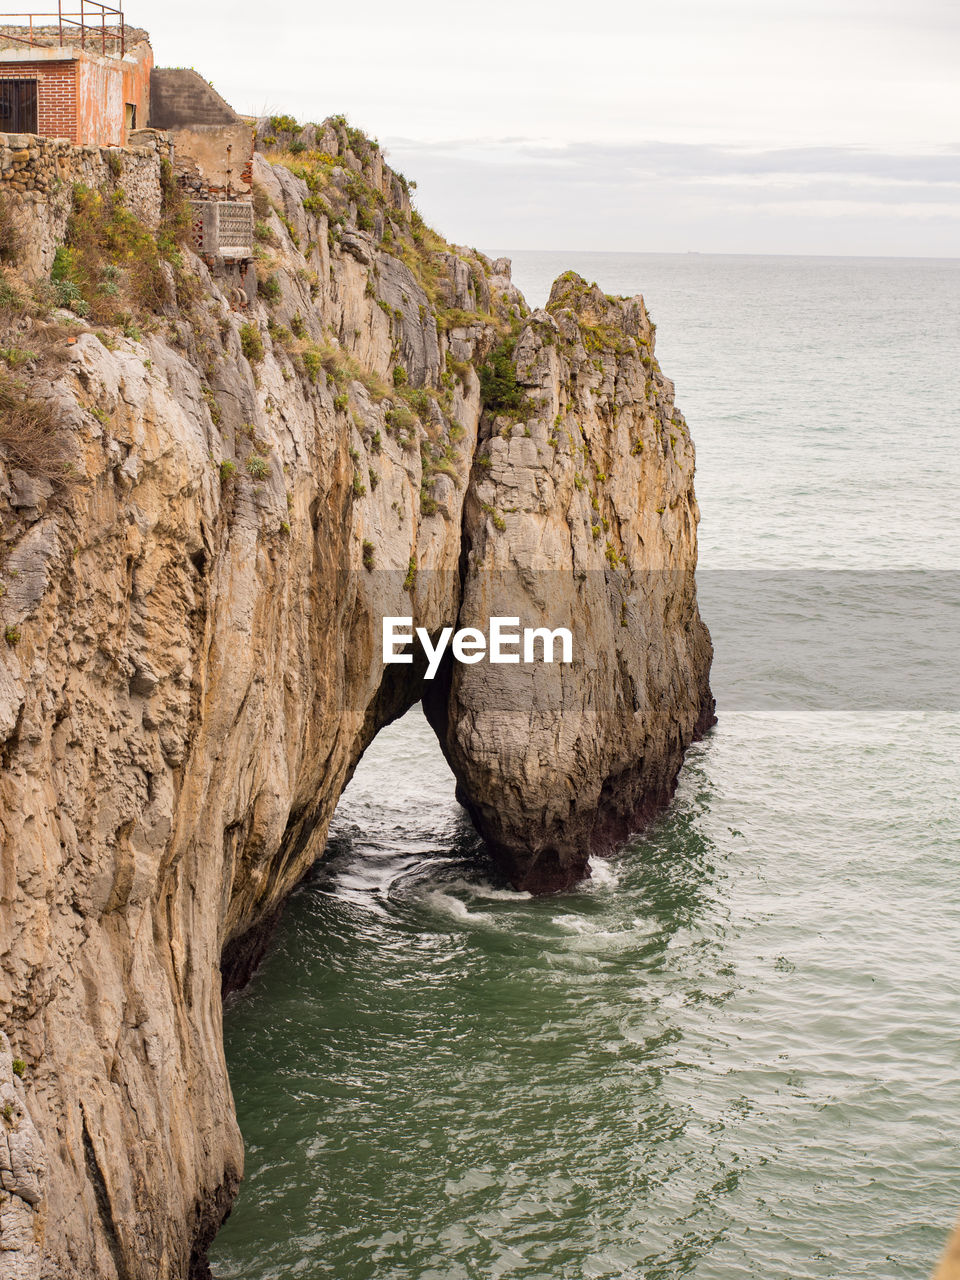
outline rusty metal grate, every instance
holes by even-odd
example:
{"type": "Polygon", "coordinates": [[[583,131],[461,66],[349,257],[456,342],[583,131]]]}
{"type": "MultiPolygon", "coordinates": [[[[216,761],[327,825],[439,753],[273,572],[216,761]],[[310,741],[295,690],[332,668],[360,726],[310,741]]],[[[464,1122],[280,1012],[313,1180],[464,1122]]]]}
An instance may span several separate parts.
{"type": "Polygon", "coordinates": [[[95,0],[79,0],[79,10],[66,10],[62,0],[58,0],[57,12],[0,14],[0,26],[7,28],[14,24],[22,34],[15,34],[8,29],[0,32],[0,44],[7,40],[30,46],[48,47],[55,29],[60,44],[79,42],[81,48],[99,48],[102,53],[125,53],[125,32],[122,8],[116,8],[95,0]]]}

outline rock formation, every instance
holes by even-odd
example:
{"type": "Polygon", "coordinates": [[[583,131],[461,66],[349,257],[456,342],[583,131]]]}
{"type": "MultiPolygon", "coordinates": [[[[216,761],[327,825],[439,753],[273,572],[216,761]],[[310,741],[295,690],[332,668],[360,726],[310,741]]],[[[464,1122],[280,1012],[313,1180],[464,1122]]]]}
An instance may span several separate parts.
{"type": "MultiPolygon", "coordinates": [[[[338,120],[260,145],[300,142],[282,166],[254,160],[261,298],[238,312],[206,266],[181,246],[154,266],[150,313],[97,315],[135,269],[112,266],[74,304],[87,321],[56,307],[91,282],[68,256],[57,295],[31,299],[8,269],[0,282],[0,329],[9,372],[0,371],[2,541],[0,1011],[16,1057],[0,1042],[0,1276],[156,1280],[206,1275],[205,1252],[237,1189],[243,1157],[223,1054],[221,987],[245,980],[288,893],[321,853],[337,800],[373,735],[423,695],[422,666],[382,666],[379,618],[410,613],[431,632],[500,610],[558,627],[567,616],[584,648],[572,668],[539,669],[529,685],[478,683],[480,667],[448,672],[432,691],[430,710],[470,811],[517,881],[548,890],[582,875],[587,848],[603,848],[670,795],[684,746],[709,720],[709,643],[695,610],[693,450],[653,356],[652,331],[641,301],[612,301],[575,279],[560,281],[546,311],[530,315],[509,279],[509,265],[443,244],[411,210],[405,182],[384,164],[380,151],[338,120]]],[[[72,223],[77,255],[101,211],[81,202],[72,223]]]]}
{"type": "Polygon", "coordinates": [[[520,618],[521,626],[567,627],[575,638],[573,662],[529,666],[447,663],[443,688],[429,690],[426,705],[458,781],[458,795],[515,884],[536,891],[567,886],[585,875],[589,853],[605,853],[671,797],[686,745],[714,721],[709,689],[710,639],[697,611],[694,577],[698,512],[693,486],[694,450],[685,421],[673,404],[674,389],[654,360],[654,330],[641,299],[613,300],[571,273],[555,282],[547,307],[528,318],[515,345],[517,408],[511,415],[488,411],[465,509],[462,626],[484,625],[490,615],[520,618]]]}

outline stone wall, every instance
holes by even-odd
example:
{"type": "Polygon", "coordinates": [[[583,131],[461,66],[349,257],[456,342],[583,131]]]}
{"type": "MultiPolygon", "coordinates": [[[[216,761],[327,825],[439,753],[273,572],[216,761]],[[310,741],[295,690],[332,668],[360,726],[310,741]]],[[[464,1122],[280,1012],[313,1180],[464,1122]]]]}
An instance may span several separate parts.
{"type": "MultiPolygon", "coordinates": [[[[26,40],[38,47],[54,47],[77,48],[87,44],[94,52],[102,50],[100,25],[94,25],[95,20],[88,14],[89,21],[82,41],[79,28],[66,26],[62,29],[57,25],[33,25],[29,26],[5,24],[0,26],[0,48],[23,48],[26,40]]],[[[149,34],[143,29],[124,24],[123,31],[126,48],[129,49],[142,42],[149,43],[149,34]]],[[[108,25],[106,29],[106,54],[118,54],[120,49],[119,27],[108,25]]]]}
{"type": "Polygon", "coordinates": [[[48,276],[58,244],[62,243],[71,207],[71,189],[76,182],[107,193],[122,187],[130,210],[150,227],[157,226],[161,211],[160,160],[170,158],[171,144],[165,135],[152,130],[141,130],[131,135],[131,145],[125,148],[76,145],[63,140],[43,138],[34,135],[0,134],[0,193],[6,193],[23,234],[24,260],[21,269],[30,280],[48,276]]]}

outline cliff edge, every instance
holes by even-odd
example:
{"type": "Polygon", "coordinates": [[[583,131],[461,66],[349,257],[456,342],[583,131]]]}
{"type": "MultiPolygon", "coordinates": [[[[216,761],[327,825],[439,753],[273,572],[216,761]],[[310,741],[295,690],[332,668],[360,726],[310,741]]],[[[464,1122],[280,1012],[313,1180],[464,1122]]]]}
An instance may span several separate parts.
{"type": "Polygon", "coordinates": [[[45,223],[47,196],[0,195],[0,626],[0,839],[0,1010],[12,1049],[0,1041],[0,1269],[2,1276],[163,1280],[207,1274],[206,1249],[232,1203],[244,1163],[222,1048],[222,991],[249,976],[285,898],[322,852],[337,800],[374,734],[424,696],[423,664],[383,666],[379,619],[410,614],[433,634],[502,611],[555,627],[568,618],[583,649],[579,666],[539,669],[533,686],[491,683],[491,667],[449,668],[429,687],[428,708],[471,814],[514,880],[546,891],[583,875],[589,849],[603,849],[670,796],[685,746],[710,720],[709,641],[696,610],[693,448],[653,354],[652,330],[641,300],[610,300],[577,278],[561,278],[545,311],[530,314],[502,261],[448,245],[424,225],[377,147],[338,118],[303,130],[284,118],[262,124],[253,168],[259,298],[245,308],[189,247],[189,219],[160,154],[104,163],[49,213],[52,276],[40,280],[17,231],[45,223]],[[123,188],[155,188],[132,213],[123,188]]]}

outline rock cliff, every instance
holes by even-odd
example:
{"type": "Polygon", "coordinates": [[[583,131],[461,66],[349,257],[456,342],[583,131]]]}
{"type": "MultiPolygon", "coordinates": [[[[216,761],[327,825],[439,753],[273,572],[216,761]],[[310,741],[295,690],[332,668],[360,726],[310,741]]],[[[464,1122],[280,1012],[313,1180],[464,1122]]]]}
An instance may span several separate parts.
{"type": "Polygon", "coordinates": [[[51,285],[28,291],[16,271],[16,230],[0,220],[0,279],[1,744],[0,1012],[13,1049],[0,1040],[0,1276],[158,1279],[206,1275],[205,1252],[237,1189],[243,1158],[222,1048],[222,987],[243,983],[288,893],[322,852],[336,802],[369,741],[424,694],[423,665],[383,667],[379,618],[407,613],[433,633],[499,611],[574,630],[582,654],[570,668],[539,668],[530,684],[492,683],[489,666],[449,670],[430,688],[430,712],[471,813],[515,880],[548,890],[583,875],[587,849],[604,847],[669,797],[686,743],[710,720],[708,639],[696,612],[693,447],[653,356],[652,330],[641,300],[610,300],[574,277],[558,282],[547,310],[530,315],[501,262],[445,244],[412,212],[406,182],[342,119],[300,132],[284,119],[263,124],[254,168],[260,297],[248,308],[177,239],[174,192],[149,227],[79,189],[51,285]]]}
{"type": "Polygon", "coordinates": [[[585,876],[589,854],[606,852],[670,799],[687,744],[714,721],[709,687],[710,639],[697,610],[695,583],[697,507],[693,486],[694,450],[685,421],[674,405],[674,389],[654,359],[654,330],[641,299],[612,299],[571,273],[555,282],[547,307],[526,319],[513,349],[517,389],[507,413],[487,409],[465,509],[462,626],[484,625],[490,614],[518,618],[521,626],[567,627],[575,638],[573,663],[483,666],[448,663],[442,688],[428,690],[426,705],[459,784],[458,795],[515,884],[536,891],[566,886],[585,876]]]}

